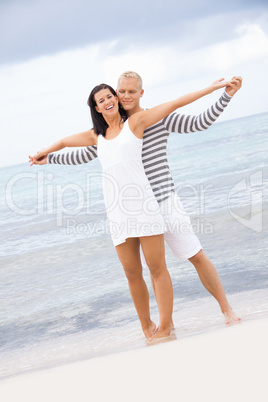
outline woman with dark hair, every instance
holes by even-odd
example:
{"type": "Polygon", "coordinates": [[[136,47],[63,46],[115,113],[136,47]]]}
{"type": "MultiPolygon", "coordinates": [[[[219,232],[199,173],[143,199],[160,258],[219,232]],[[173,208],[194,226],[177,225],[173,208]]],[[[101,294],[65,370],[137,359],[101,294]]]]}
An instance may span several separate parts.
{"type": "Polygon", "coordinates": [[[172,318],[173,302],[173,292],[171,280],[165,262],[164,237],[165,225],[157,202],[145,173],[141,158],[143,133],[145,129],[163,118],[178,108],[190,103],[228,84],[222,79],[215,82],[205,89],[185,95],[173,101],[167,102],[148,110],[143,110],[132,115],[127,120],[124,111],[119,104],[115,91],[109,85],[103,84],[96,86],[92,91],[88,99],[94,128],[85,132],[67,137],[40,151],[34,157],[30,157],[32,164],[41,164],[40,159],[49,153],[57,151],[65,147],[98,145],[98,154],[103,170],[103,191],[110,231],[117,254],[123,266],[128,282],[131,295],[140,320],[143,331],[146,337],[152,340],[165,337],[170,335],[172,318]],[[139,250],[140,244],[154,281],[160,319],[160,323],[157,328],[150,318],[148,290],[143,278],[139,250]]]}
{"type": "MultiPolygon", "coordinates": [[[[104,118],[103,115],[98,112],[97,113],[96,107],[95,94],[101,90],[102,89],[109,89],[112,95],[117,96],[115,90],[110,86],[106,84],[101,84],[92,89],[87,102],[87,103],[90,108],[91,116],[95,133],[100,133],[98,134],[105,133],[102,135],[105,135],[106,128],[108,127],[107,123],[104,118]]],[[[127,116],[125,111],[121,105],[120,102],[118,105],[120,114],[123,122],[127,120],[127,116]]]]}

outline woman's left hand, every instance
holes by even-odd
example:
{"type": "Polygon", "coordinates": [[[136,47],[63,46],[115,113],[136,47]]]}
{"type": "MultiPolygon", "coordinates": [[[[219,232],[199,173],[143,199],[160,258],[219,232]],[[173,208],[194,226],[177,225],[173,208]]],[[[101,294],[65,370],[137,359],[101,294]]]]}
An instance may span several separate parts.
{"type": "Polygon", "coordinates": [[[225,87],[230,83],[223,78],[221,78],[215,81],[211,84],[212,90],[213,91],[217,90],[218,89],[225,87]]]}
{"type": "Polygon", "coordinates": [[[232,96],[241,88],[242,84],[242,77],[240,76],[234,76],[230,81],[226,87],[225,89],[228,95],[232,96]]]}

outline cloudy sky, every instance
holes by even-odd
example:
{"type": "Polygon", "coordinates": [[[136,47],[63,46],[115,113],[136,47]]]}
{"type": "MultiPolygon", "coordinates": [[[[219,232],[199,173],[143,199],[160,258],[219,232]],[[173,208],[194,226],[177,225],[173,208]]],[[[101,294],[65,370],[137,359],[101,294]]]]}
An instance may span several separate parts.
{"type": "MultiPolygon", "coordinates": [[[[99,1],[81,0],[0,0],[0,98],[1,166],[27,162],[28,155],[64,136],[88,129],[91,125],[86,101],[91,88],[103,81],[115,86],[118,75],[125,70],[135,70],[143,76],[145,93],[142,106],[149,107],[202,87],[221,77],[228,79],[235,75],[243,75],[243,87],[219,120],[231,119],[268,111],[268,0],[227,0],[223,2],[191,0],[184,1],[172,0],[99,1]]],[[[218,92],[182,109],[184,113],[197,114],[212,103],[221,94],[218,92]]]]}

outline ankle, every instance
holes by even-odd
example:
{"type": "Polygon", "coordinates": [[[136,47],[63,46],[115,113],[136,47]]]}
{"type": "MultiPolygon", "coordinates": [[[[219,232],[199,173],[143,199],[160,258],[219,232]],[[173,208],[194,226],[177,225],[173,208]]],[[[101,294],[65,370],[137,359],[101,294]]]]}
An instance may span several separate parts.
{"type": "Polygon", "coordinates": [[[150,320],[151,321],[141,322],[141,324],[142,330],[146,338],[148,339],[153,336],[157,328],[155,323],[154,322],[150,320]]]}
{"type": "Polygon", "coordinates": [[[157,329],[157,333],[158,332],[166,336],[169,336],[171,332],[171,327],[170,323],[168,324],[160,324],[157,329]]]}

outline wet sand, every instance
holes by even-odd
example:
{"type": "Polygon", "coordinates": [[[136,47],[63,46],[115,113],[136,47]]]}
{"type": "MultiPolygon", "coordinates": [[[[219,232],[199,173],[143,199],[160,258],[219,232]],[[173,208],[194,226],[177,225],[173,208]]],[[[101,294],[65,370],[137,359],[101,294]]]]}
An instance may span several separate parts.
{"type": "Polygon", "coordinates": [[[135,401],[161,401],[170,400],[186,402],[192,402],[251,401],[266,402],[268,393],[266,384],[267,376],[266,368],[268,356],[267,340],[268,336],[268,318],[253,320],[205,333],[150,346],[141,349],[125,351],[121,353],[91,359],[51,369],[14,377],[0,382],[0,390],[1,400],[5,402],[49,402],[70,401],[74,402],[135,401]]]}

